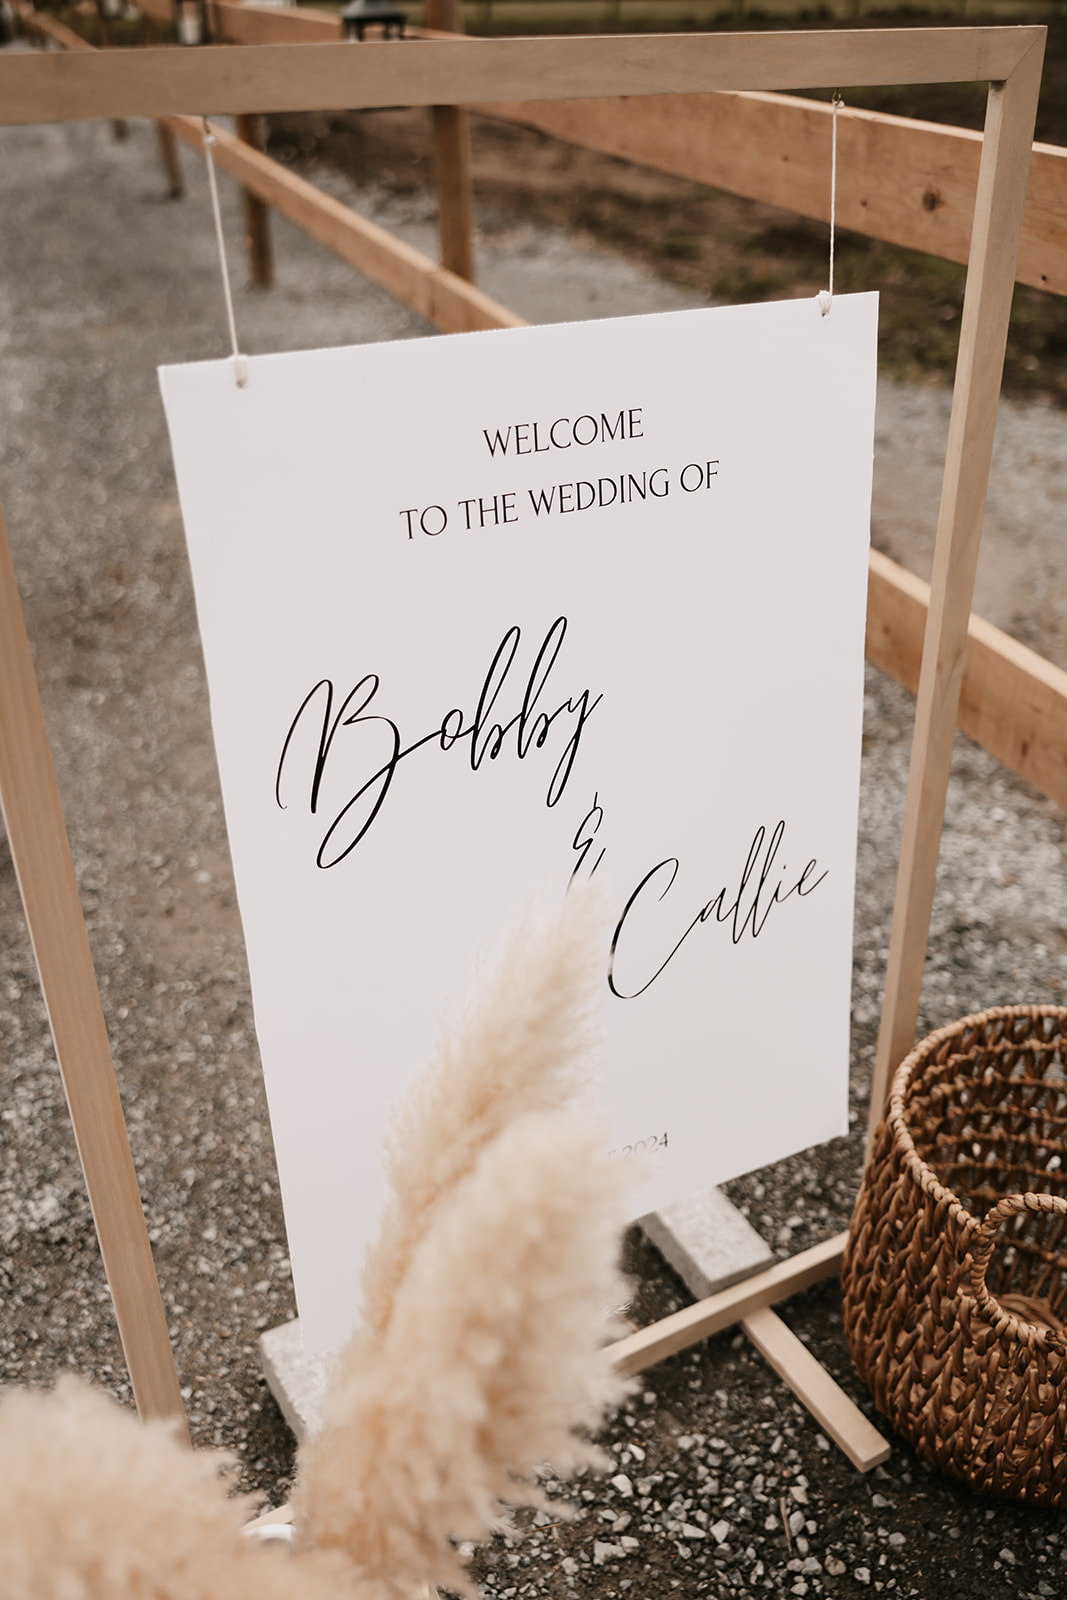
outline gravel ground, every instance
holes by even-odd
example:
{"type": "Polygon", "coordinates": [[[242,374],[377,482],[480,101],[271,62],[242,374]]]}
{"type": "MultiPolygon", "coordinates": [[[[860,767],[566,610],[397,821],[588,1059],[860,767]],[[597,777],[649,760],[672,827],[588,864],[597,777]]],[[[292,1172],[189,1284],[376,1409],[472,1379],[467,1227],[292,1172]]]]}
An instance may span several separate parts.
{"type": "MultiPolygon", "coordinates": [[[[257,1371],[256,1335],[294,1313],[290,1275],[209,728],[202,665],[155,370],[158,364],[225,353],[224,322],[202,168],[185,156],[193,193],[181,206],[164,201],[151,128],[137,123],[123,145],[100,126],[0,131],[0,481],[128,1121],[194,1437],[238,1451],[246,1483],[278,1503],[291,1484],[292,1441],[257,1371]]],[[[831,1447],[740,1335],[726,1333],[648,1372],[605,1434],[619,1472],[568,1491],[580,1514],[568,1525],[539,1516],[474,1557],[487,1594],[501,1597],[823,1594],[1054,1596],[1065,1588],[1067,1524],[1061,1515],[980,1500],[934,1475],[897,1443],[886,1466],[863,1478],[831,1447]]],[[[0,1047],[6,1091],[0,1109],[0,1360],[6,1381],[42,1384],[70,1366],[125,1400],[130,1397],[6,848],[0,846],[0,1047]]],[[[997,1002],[1060,1000],[1067,975],[1064,815],[962,739],[956,753],[921,1028],[997,1002]]],[[[873,672],[868,683],[855,962],[852,1137],[731,1184],[730,1194],[782,1256],[846,1226],[855,1190],[888,929],[911,721],[909,697],[873,672]]],[[[1063,662],[1065,584],[1056,575],[1055,525],[1029,536],[1067,487],[1067,455],[1060,413],[1009,407],[993,497],[984,609],[1063,662]]],[[[237,293],[237,322],[248,350],[413,336],[426,331],[413,317],[283,225],[277,226],[279,288],[270,296],[237,293]]],[[[683,305],[682,294],[616,260],[518,223],[493,230],[482,282],[527,317],[578,316],[683,305]]],[[[921,566],[931,518],[923,512],[947,397],[885,386],[880,395],[876,537],[894,553],[921,566]]],[[[827,1283],[787,1304],[784,1317],[863,1406],[841,1333],[839,1287],[827,1283]]],[[[636,1323],[682,1304],[686,1294],[648,1245],[629,1239],[636,1323]]],[[[425,206],[367,195],[364,202],[402,229],[426,230],[425,206]]],[[[234,195],[223,186],[231,238],[239,233],[234,195]]]]}

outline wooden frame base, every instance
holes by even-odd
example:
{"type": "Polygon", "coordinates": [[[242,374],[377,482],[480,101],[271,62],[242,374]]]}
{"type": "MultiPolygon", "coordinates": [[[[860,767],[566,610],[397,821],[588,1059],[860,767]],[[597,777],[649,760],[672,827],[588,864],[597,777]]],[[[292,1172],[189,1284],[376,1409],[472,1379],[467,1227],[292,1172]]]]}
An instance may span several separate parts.
{"type": "MultiPolygon", "coordinates": [[[[248,44],[237,54],[226,48],[30,55],[0,58],[0,123],[149,116],[187,137],[189,115],[407,105],[441,107],[565,103],[610,98],[744,93],[819,86],[986,80],[990,85],[968,252],[968,277],[936,547],[917,688],[917,716],[872,1109],[880,1112],[890,1071],[914,1037],[951,751],[969,636],[971,598],[1019,244],[1044,44],[1043,27],[942,29],[512,40],[425,39],[404,44],[248,44]]],[[[159,1295],[138,1207],[122,1172],[133,1163],[113,1121],[117,1095],[73,880],[56,885],[49,860],[62,819],[40,784],[43,726],[28,650],[18,647],[0,674],[0,734],[6,747],[0,784],[11,839],[60,1060],[139,1405],[146,1415],[181,1412],[165,1325],[152,1308],[159,1295]],[[42,834],[30,812],[39,802],[51,811],[50,832],[42,834]],[[67,1025],[67,1010],[75,1002],[83,1008],[85,1035],[67,1025]],[[125,1263],[105,1239],[124,1239],[125,1263]]],[[[632,1336],[613,1352],[623,1370],[635,1371],[737,1320],[858,1465],[871,1466],[885,1447],[803,1349],[768,1307],[838,1269],[842,1244],[839,1238],[632,1336]]],[[[263,156],[238,140],[219,142],[218,160],[270,204],[284,199],[296,221],[323,227],[364,270],[376,260],[404,279],[404,248],[383,241],[342,206],[326,226],[295,180],[284,190],[263,156]]],[[[454,326],[501,326],[501,310],[459,276],[409,253],[404,297],[428,289],[425,315],[456,318],[454,326]]],[[[13,576],[2,570],[0,622],[6,633],[18,610],[13,576]]]]}
{"type": "Polygon", "coordinates": [[[837,1446],[862,1473],[887,1460],[892,1448],[771,1307],[796,1293],[838,1274],[847,1237],[844,1233],[643,1328],[612,1346],[613,1365],[624,1375],[630,1376],[737,1323],[837,1446]]]}

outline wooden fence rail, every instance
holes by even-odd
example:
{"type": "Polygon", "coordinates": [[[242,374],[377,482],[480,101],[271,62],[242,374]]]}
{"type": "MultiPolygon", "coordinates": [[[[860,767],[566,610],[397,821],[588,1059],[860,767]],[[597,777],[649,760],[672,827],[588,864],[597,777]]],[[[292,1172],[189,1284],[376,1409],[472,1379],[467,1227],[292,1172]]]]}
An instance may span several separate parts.
{"type": "MultiPolygon", "coordinates": [[[[522,326],[522,319],[465,280],[306,181],[247,142],[213,125],[217,141],[213,155],[217,166],[239,182],[248,193],[280,213],[442,331],[455,332],[522,326]]],[[[22,27],[67,49],[86,51],[94,47],[48,13],[25,10],[20,12],[22,27]]],[[[194,117],[176,116],[159,119],[161,128],[202,153],[203,147],[202,123],[194,117]]],[[[146,0],[153,11],[162,9],[161,0],[146,0]]]]}
{"type": "MultiPolygon", "coordinates": [[[[818,221],[829,221],[830,105],[786,94],[723,92],[610,99],[549,100],[518,105],[482,104],[470,108],[600,152],[771,204],[818,221]]],[[[837,226],[957,262],[966,263],[982,139],[981,133],[847,107],[838,114],[837,226]]],[[[1033,150],[1016,281],[1067,295],[1067,149],[1038,143],[1033,150]]],[[[232,43],[321,42],[341,37],[339,18],[325,12],[236,4],[231,0],[208,0],[213,36],[232,43]]],[[[165,7],[170,0],[146,0],[150,7],[165,7]]]]}
{"type": "MultiPolygon", "coordinates": [[[[957,721],[961,731],[1048,797],[1067,810],[1067,673],[981,618],[971,614],[957,721]]],[[[917,688],[931,586],[874,549],[870,554],[866,640],[867,659],[914,694],[917,688]]]]}
{"type": "MultiPolygon", "coordinates": [[[[522,326],[524,321],[471,284],[249,145],[213,124],[217,141],[214,151],[215,163],[249,191],[444,332],[478,331],[493,328],[522,326]]],[[[191,146],[202,149],[201,124],[193,117],[164,118],[164,125],[191,146]]]]}

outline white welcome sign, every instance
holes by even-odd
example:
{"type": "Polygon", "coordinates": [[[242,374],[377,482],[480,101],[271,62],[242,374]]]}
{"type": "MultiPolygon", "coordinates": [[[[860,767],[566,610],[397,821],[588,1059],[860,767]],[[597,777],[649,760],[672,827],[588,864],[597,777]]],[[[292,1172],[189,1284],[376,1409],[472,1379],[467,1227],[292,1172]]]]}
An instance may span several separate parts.
{"type": "Polygon", "coordinates": [[[636,1203],[641,1212],[845,1131],[852,920],[875,384],[876,295],[837,296],[827,317],[809,300],[255,358],[241,390],[229,360],[163,370],[162,380],[194,577],[220,767],[301,1318],[309,1349],[337,1344],[356,1319],[359,1261],[382,1202],[381,1141],[391,1101],[429,1053],[442,1004],[466,993],[478,950],[491,949],[525,903],[595,874],[612,913],[604,950],[607,1049],[602,1090],[619,1151],[644,1143],[661,1161],[636,1203]]]}

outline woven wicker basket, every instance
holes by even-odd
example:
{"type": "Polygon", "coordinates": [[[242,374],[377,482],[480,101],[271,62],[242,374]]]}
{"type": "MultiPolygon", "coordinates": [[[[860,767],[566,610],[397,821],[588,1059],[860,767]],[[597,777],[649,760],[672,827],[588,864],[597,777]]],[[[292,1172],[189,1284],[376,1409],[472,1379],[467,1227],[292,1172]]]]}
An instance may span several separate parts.
{"type": "Polygon", "coordinates": [[[879,1410],[920,1455],[976,1489],[1041,1505],[1067,1505],[1067,1013],[1067,1008],[1027,1006],[989,1010],[934,1033],[913,1050],[894,1076],[888,1112],[878,1132],[853,1219],[842,1271],[844,1323],[854,1361],[879,1410]]]}

